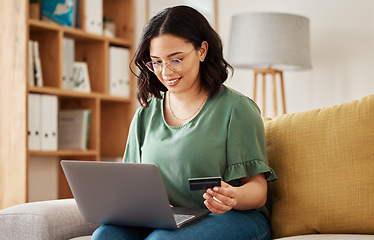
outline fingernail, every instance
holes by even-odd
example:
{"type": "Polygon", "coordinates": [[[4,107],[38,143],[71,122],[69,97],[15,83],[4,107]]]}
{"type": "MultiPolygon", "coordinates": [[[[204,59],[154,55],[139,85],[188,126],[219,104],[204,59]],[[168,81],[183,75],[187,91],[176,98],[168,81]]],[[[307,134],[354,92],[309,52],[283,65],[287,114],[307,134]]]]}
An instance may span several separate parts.
{"type": "Polygon", "coordinates": [[[218,191],[218,187],[214,187],[213,189],[214,191],[218,191]]]}
{"type": "Polygon", "coordinates": [[[213,192],[210,188],[209,190],[208,188],[207,193],[212,194],[213,194],[213,192]]]}

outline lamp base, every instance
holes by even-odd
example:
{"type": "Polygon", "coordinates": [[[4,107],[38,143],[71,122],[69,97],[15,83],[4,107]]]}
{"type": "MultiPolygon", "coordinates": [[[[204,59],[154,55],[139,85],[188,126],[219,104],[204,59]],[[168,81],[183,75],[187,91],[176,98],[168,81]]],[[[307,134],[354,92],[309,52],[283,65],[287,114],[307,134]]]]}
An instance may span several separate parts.
{"type": "Polygon", "coordinates": [[[283,76],[283,72],[280,70],[269,68],[265,69],[258,69],[254,70],[254,86],[253,99],[256,103],[257,93],[257,75],[261,73],[263,81],[262,92],[262,117],[264,117],[266,112],[265,110],[266,104],[266,75],[269,74],[272,76],[273,86],[274,116],[278,116],[277,105],[278,107],[277,103],[276,76],[277,74],[280,75],[281,96],[283,109],[283,114],[287,113],[286,112],[285,96],[284,85],[283,76]]]}

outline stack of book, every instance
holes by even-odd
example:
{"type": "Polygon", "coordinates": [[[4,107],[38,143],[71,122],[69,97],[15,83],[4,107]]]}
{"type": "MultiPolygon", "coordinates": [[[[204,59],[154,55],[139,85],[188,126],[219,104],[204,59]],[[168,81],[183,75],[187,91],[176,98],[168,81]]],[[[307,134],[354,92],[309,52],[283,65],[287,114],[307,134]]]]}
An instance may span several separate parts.
{"type": "Polygon", "coordinates": [[[59,114],[58,133],[59,131],[58,142],[58,148],[62,150],[88,150],[88,145],[90,124],[91,112],[89,109],[73,109],[71,110],[60,110],[59,114]]]}

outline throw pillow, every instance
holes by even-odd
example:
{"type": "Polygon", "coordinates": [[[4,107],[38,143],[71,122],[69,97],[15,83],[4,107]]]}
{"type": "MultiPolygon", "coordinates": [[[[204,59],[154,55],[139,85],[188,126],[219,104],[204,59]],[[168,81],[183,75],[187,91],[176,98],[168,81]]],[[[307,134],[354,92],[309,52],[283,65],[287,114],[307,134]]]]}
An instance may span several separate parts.
{"type": "Polygon", "coordinates": [[[374,234],[374,101],[374,94],[360,100],[331,107],[286,115],[265,121],[265,129],[269,164],[275,171],[279,179],[271,185],[273,207],[272,212],[271,225],[274,238],[305,234],[322,233],[351,233],[374,234]]]}

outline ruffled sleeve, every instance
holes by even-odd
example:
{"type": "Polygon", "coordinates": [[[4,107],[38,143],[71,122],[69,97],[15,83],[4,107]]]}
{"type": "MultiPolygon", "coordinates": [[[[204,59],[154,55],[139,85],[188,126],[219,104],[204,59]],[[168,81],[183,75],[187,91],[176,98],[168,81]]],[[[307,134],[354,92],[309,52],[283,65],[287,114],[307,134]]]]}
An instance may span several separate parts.
{"type": "Polygon", "coordinates": [[[266,176],[267,181],[272,181],[277,180],[277,178],[275,172],[271,169],[267,163],[261,160],[260,160],[254,159],[256,160],[251,160],[247,162],[243,162],[230,165],[226,170],[224,177],[226,180],[231,181],[238,179],[237,175],[238,176],[252,176],[256,175],[260,173],[265,173],[265,178],[266,176]]]}
{"type": "Polygon", "coordinates": [[[253,176],[260,173],[265,173],[267,181],[273,181],[277,179],[275,172],[269,167],[267,159],[264,127],[258,106],[250,99],[244,96],[242,96],[237,103],[234,104],[231,114],[228,128],[227,149],[227,168],[224,175],[224,180],[233,183],[237,182],[240,178],[253,176]]]}

